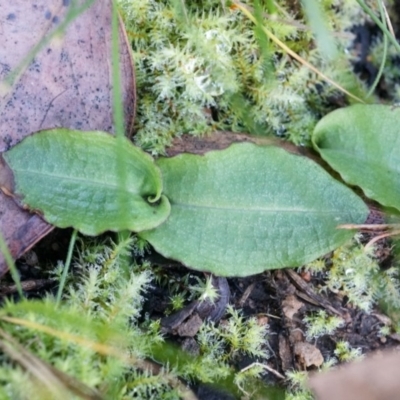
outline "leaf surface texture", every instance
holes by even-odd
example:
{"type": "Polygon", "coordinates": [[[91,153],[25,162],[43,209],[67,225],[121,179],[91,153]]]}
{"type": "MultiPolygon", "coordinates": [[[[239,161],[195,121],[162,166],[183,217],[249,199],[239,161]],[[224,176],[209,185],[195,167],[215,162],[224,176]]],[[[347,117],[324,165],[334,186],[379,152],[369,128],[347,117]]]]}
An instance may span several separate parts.
{"type": "Polygon", "coordinates": [[[340,173],[342,177],[347,183],[361,187],[365,194],[372,199],[377,201],[386,206],[400,209],[400,108],[382,105],[355,105],[337,110],[324,117],[317,125],[313,134],[313,143],[315,148],[326,162],[334,169],[340,173]]]}
{"type": "Polygon", "coordinates": [[[96,131],[84,132],[61,129],[56,129],[36,133],[25,139],[3,156],[14,174],[15,184],[13,191],[23,205],[42,214],[45,220],[52,224],[62,228],[71,226],[88,235],[96,235],[107,230],[117,231],[124,230],[139,231],[157,226],[167,218],[170,210],[169,202],[162,194],[162,183],[160,171],[151,158],[125,138],[116,138],[104,132],[96,131]]]}
{"type": "Polygon", "coordinates": [[[369,212],[363,201],[349,189],[335,180],[320,167],[309,159],[297,156],[275,147],[262,147],[247,143],[233,145],[226,150],[210,152],[203,156],[184,154],[171,158],[164,158],[157,161],[163,175],[164,192],[171,202],[171,214],[165,223],[155,229],[143,232],[141,236],[150,242],[158,252],[169,258],[176,259],[195,269],[210,271],[218,275],[229,276],[244,276],[258,273],[268,269],[299,266],[316,258],[334,249],[352,237],[353,232],[335,228],[342,223],[363,223],[369,212]]]}

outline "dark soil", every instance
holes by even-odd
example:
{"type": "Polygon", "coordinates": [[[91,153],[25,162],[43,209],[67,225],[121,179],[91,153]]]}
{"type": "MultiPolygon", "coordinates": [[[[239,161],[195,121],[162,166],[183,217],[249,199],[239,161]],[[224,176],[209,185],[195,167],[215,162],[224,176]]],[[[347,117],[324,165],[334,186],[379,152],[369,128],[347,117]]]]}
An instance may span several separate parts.
{"type": "MultiPolygon", "coordinates": [[[[203,320],[210,319],[218,323],[223,323],[226,305],[228,301],[247,318],[254,317],[263,325],[268,324],[270,328],[266,342],[271,357],[267,360],[257,359],[243,355],[236,360],[235,369],[240,370],[256,361],[267,365],[274,372],[264,374],[265,383],[269,385],[282,385],[283,381],[280,376],[291,370],[313,371],[317,369],[323,360],[333,357],[337,341],[347,341],[353,348],[360,348],[363,354],[400,345],[397,335],[382,338],[378,331],[384,324],[386,316],[378,309],[368,314],[348,304],[346,298],[331,292],[319,293],[318,289],[323,281],[323,276],[306,273],[299,273],[292,269],[267,272],[245,278],[232,278],[213,281],[225,297],[217,306],[201,309],[195,301],[187,303],[183,311],[171,314],[170,293],[167,284],[154,285],[147,294],[147,299],[142,312],[152,319],[161,319],[163,328],[167,338],[191,354],[198,354],[194,337],[203,320]],[[303,317],[319,310],[325,310],[328,314],[341,316],[345,321],[345,325],[337,330],[334,335],[326,335],[310,342],[305,339],[306,328],[303,317]]],[[[47,291],[56,291],[54,281],[50,279],[46,270],[36,266],[55,265],[58,260],[65,260],[71,231],[56,229],[21,259],[17,263],[26,293],[30,298],[43,297],[47,291]]],[[[155,253],[146,254],[146,259],[152,263],[156,273],[162,282],[174,282],[182,292],[189,289],[183,279],[188,273],[188,269],[171,260],[167,260],[155,253]]],[[[200,399],[213,399],[234,398],[228,393],[223,393],[216,389],[201,384],[195,389],[200,399]]],[[[390,262],[390,242],[381,241],[377,249],[377,255],[384,270],[390,262]]],[[[14,286],[9,277],[2,282],[0,294],[4,296],[16,296],[14,286]]],[[[382,223],[380,214],[375,211],[370,215],[369,223],[382,223]]],[[[204,274],[191,270],[191,284],[195,283],[195,276],[204,279],[204,274]]],[[[374,234],[364,234],[364,240],[369,241],[374,234]]]]}
{"type": "MultiPolygon", "coordinates": [[[[337,341],[346,341],[354,348],[360,348],[363,354],[400,345],[396,337],[381,337],[378,330],[383,326],[386,317],[377,309],[368,314],[348,304],[345,298],[330,292],[324,295],[318,294],[317,288],[321,285],[321,277],[310,277],[307,273],[303,277],[293,270],[280,270],[244,278],[227,279],[231,293],[230,303],[247,317],[256,317],[260,324],[269,324],[268,345],[269,352],[272,356],[267,360],[255,359],[243,354],[237,361],[235,367],[239,370],[257,361],[266,364],[273,370],[283,375],[289,370],[314,371],[321,365],[321,354],[324,360],[335,357],[334,352],[337,341]],[[302,321],[304,316],[322,309],[329,314],[340,315],[345,321],[345,325],[337,330],[334,335],[326,335],[308,343],[305,337],[306,326],[302,321]],[[298,281],[303,282],[300,287],[298,281]]],[[[155,287],[149,295],[145,308],[152,318],[165,318],[165,312],[168,308],[170,294],[165,287],[155,287]]],[[[179,333],[179,327],[173,332],[169,332],[168,338],[190,352],[196,352],[196,346],[191,333],[187,335],[179,333]]],[[[164,271],[178,282],[187,272],[186,268],[173,266],[164,271]]],[[[266,373],[264,379],[268,385],[281,385],[283,380],[273,373],[266,373]]],[[[182,324],[190,323],[190,319],[185,319],[182,324]]],[[[198,392],[199,398],[207,399],[212,397],[201,397],[198,392]]],[[[224,398],[214,395],[215,399],[224,398]]]]}
{"type": "MultiPolygon", "coordinates": [[[[347,299],[330,291],[321,293],[318,289],[325,279],[322,274],[313,275],[292,269],[271,271],[245,278],[214,279],[213,283],[219,289],[222,296],[219,302],[215,305],[187,301],[183,310],[172,313],[170,297],[177,291],[188,291],[188,286],[196,283],[196,276],[204,281],[204,274],[191,270],[189,282],[183,280],[188,273],[188,269],[153,252],[145,255],[145,260],[150,261],[161,284],[155,284],[147,293],[147,299],[144,305],[143,314],[152,319],[161,319],[164,333],[169,341],[178,345],[190,355],[199,355],[199,348],[194,338],[203,320],[212,320],[216,323],[224,323],[227,301],[246,318],[255,317],[260,325],[269,325],[268,334],[265,342],[270,356],[267,360],[256,358],[243,354],[235,359],[235,369],[240,370],[255,362],[263,363],[271,370],[263,375],[264,384],[281,387],[285,384],[282,378],[287,371],[297,370],[304,371],[317,370],[324,360],[335,357],[334,352],[337,341],[346,341],[354,348],[360,348],[363,354],[398,346],[400,340],[397,335],[382,337],[379,331],[387,318],[378,308],[368,314],[348,304],[347,299]],[[305,337],[306,327],[302,318],[320,310],[325,310],[328,314],[341,316],[346,323],[332,335],[325,335],[309,342],[305,337]],[[171,281],[175,287],[175,292],[170,292],[171,281]]],[[[17,263],[28,298],[41,298],[49,291],[56,293],[57,287],[45,268],[37,266],[56,265],[58,260],[65,260],[71,231],[56,229],[21,259],[17,263]]],[[[234,394],[199,382],[193,389],[199,399],[232,399],[237,398],[234,394]]],[[[388,241],[380,241],[375,254],[384,270],[391,263],[391,247],[388,241]]],[[[0,293],[2,297],[17,297],[15,288],[9,275],[2,282],[0,293]]],[[[367,223],[382,223],[382,217],[378,211],[373,210],[367,223]]],[[[379,232],[364,234],[364,241],[367,242],[379,232]]]]}

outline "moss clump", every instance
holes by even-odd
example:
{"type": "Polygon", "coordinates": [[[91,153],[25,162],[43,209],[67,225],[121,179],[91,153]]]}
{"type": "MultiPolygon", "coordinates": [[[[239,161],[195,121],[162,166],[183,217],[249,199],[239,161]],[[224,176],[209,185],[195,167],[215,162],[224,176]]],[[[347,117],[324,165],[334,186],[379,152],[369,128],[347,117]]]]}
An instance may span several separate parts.
{"type": "MultiPolygon", "coordinates": [[[[260,357],[266,357],[267,326],[260,327],[254,318],[246,319],[231,307],[225,322],[218,327],[206,322],[195,339],[199,350],[198,356],[190,356],[164,341],[159,320],[151,320],[143,314],[144,299],[155,277],[149,264],[133,265],[127,262],[129,253],[142,254],[142,243],[133,236],[114,242],[110,239],[80,240],[78,253],[73,262],[69,285],[61,305],[51,296],[39,301],[24,300],[18,303],[6,303],[1,310],[0,319],[6,316],[20,319],[13,324],[2,321],[0,331],[0,347],[7,343],[2,334],[3,330],[14,341],[23,344],[24,348],[33,358],[27,361],[34,369],[38,367],[31,363],[35,357],[69,376],[67,380],[52,380],[44,373],[34,376],[18,362],[13,365],[14,353],[24,358],[26,354],[16,347],[15,353],[4,352],[0,357],[0,399],[53,399],[72,398],[74,385],[70,385],[70,381],[77,382],[75,386],[97,391],[108,398],[117,399],[136,398],[179,399],[186,389],[178,379],[183,378],[190,382],[216,383],[229,380],[239,391],[255,385],[260,372],[255,369],[243,374],[234,371],[232,367],[240,353],[260,357]],[[147,360],[156,360],[163,364],[163,368],[147,360]]],[[[198,278],[197,284],[188,291],[188,295],[201,299],[212,294],[208,279],[201,283],[198,278]]],[[[55,269],[55,276],[61,276],[62,264],[55,269]]]]}
{"type": "MultiPolygon", "coordinates": [[[[224,130],[262,134],[272,133],[289,139],[297,144],[308,144],[310,134],[319,117],[331,109],[330,101],[340,93],[307,68],[296,63],[281,49],[270,42],[261,28],[257,28],[235,5],[218,0],[202,2],[164,1],[147,0],[143,1],[118,0],[132,45],[137,79],[138,110],[136,121],[136,143],[155,154],[160,154],[176,135],[186,134],[201,135],[216,130],[224,130]]],[[[349,62],[343,57],[333,60],[325,60],[313,43],[313,37],[299,11],[287,10],[285,2],[279,2],[271,15],[263,5],[259,10],[259,15],[270,15],[262,20],[262,24],[288,46],[332,79],[342,84],[348,89],[354,89],[354,80],[349,62]]],[[[324,2],[323,7],[329,23],[339,33],[334,41],[340,53],[351,43],[352,36],[343,32],[355,22],[352,16],[360,17],[361,12],[355,1],[340,1],[332,8],[332,2],[324,2]]],[[[253,7],[253,2],[244,1],[245,7],[253,7]]]]}

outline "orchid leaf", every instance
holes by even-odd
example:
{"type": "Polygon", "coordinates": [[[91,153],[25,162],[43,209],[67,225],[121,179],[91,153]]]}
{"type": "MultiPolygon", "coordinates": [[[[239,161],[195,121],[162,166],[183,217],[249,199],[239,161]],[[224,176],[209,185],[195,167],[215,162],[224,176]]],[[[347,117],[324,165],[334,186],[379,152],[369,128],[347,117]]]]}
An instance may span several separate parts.
{"type": "Polygon", "coordinates": [[[400,108],[382,105],[354,105],[349,107],[336,110],[323,118],[317,125],[313,134],[313,143],[315,148],[332,168],[338,172],[347,183],[359,186],[364,192],[366,196],[388,207],[393,207],[400,211],[400,153],[398,148],[400,141],[400,108]]]}
{"type": "Polygon", "coordinates": [[[153,228],[160,224],[168,217],[170,210],[168,199],[162,195],[162,181],[160,172],[151,157],[135,146],[127,138],[116,138],[104,132],[97,131],[83,132],[64,129],[55,129],[32,134],[2,156],[12,172],[13,182],[4,178],[4,169],[1,177],[3,190],[14,195],[18,202],[23,206],[40,213],[46,221],[58,227],[74,227],[84,234],[96,235],[107,230],[117,231],[124,230],[140,231],[153,228]]]}
{"type": "Polygon", "coordinates": [[[368,209],[361,199],[349,189],[334,179],[318,165],[309,159],[291,154],[277,147],[263,147],[248,143],[234,144],[226,150],[209,152],[202,156],[187,154],[156,160],[163,174],[164,192],[171,202],[171,213],[166,222],[152,230],[141,232],[140,236],[149,241],[156,250],[166,257],[178,260],[189,267],[223,276],[247,276],[269,269],[300,266],[340,246],[354,235],[354,231],[337,229],[337,225],[363,223],[368,216],[368,209]]]}

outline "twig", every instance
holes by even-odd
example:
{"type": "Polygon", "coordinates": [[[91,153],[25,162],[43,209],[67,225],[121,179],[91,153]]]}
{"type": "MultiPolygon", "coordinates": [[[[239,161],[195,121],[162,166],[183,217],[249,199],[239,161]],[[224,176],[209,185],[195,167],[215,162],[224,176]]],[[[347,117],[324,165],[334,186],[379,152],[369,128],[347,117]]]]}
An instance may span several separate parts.
{"type": "Polygon", "coordinates": [[[257,362],[255,362],[240,370],[240,372],[244,372],[256,366],[258,366],[270,372],[279,378],[284,380],[285,378],[286,380],[285,376],[280,373],[271,367],[266,364],[261,363],[257,362]]]}
{"type": "Polygon", "coordinates": [[[377,236],[369,241],[365,246],[366,251],[369,247],[370,247],[375,243],[380,240],[385,238],[388,237],[400,234],[400,230],[388,232],[377,236]]]}
{"type": "Polygon", "coordinates": [[[238,307],[243,307],[254,288],[255,286],[255,281],[248,286],[239,300],[238,305],[240,306],[238,307]]]}
{"type": "Polygon", "coordinates": [[[297,288],[305,293],[314,301],[327,310],[327,311],[336,315],[342,316],[342,314],[337,310],[325,299],[321,296],[315,293],[303,279],[294,271],[290,269],[286,269],[285,272],[297,288]]]}
{"type": "Polygon", "coordinates": [[[384,1],[380,1],[380,3],[384,11],[386,20],[386,23],[390,32],[395,39],[395,35],[394,31],[389,15],[387,11],[387,9],[384,3],[384,1]]]}
{"type": "Polygon", "coordinates": [[[339,229],[344,229],[351,230],[358,229],[356,230],[376,231],[381,231],[390,229],[395,226],[398,226],[398,224],[392,224],[394,225],[388,224],[343,224],[336,227],[339,229]]]}
{"type": "MultiPolygon", "coordinates": [[[[39,290],[44,288],[50,285],[51,284],[55,283],[55,279],[33,279],[29,280],[23,281],[21,283],[22,290],[26,292],[26,291],[39,290]]],[[[14,285],[5,286],[1,286],[0,289],[0,296],[2,296],[14,293],[18,291],[17,287],[14,283],[14,285]]]]}

